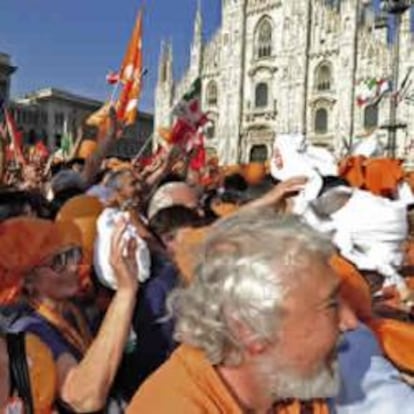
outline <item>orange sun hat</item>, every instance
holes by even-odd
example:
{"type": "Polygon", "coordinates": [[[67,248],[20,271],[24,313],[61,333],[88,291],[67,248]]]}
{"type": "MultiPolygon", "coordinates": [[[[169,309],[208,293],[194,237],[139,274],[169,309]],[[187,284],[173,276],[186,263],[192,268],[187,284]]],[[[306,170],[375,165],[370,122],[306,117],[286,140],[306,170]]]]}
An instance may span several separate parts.
{"type": "Polygon", "coordinates": [[[92,263],[94,241],[95,241],[97,229],[96,228],[97,219],[102,212],[104,208],[98,198],[87,195],[79,195],[68,200],[61,208],[56,218],[56,222],[69,222],[75,225],[79,230],[81,237],[83,252],[85,258],[88,264],[92,263]]]}
{"type": "Polygon", "coordinates": [[[56,223],[51,221],[36,218],[20,217],[7,220],[0,224],[0,303],[4,304],[12,302],[19,296],[24,278],[30,270],[37,266],[47,259],[69,248],[81,246],[81,236],[78,228],[69,222],[56,223]]]}

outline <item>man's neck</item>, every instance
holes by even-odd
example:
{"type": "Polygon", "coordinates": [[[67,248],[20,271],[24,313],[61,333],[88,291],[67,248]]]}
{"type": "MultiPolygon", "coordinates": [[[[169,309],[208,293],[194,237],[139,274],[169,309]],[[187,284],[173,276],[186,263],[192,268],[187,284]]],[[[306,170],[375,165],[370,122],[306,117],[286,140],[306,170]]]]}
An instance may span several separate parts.
{"type": "Polygon", "coordinates": [[[263,387],[255,383],[254,376],[249,368],[242,366],[234,367],[218,366],[217,371],[223,382],[242,410],[247,413],[262,414],[268,414],[273,412],[273,408],[274,402],[269,396],[264,393],[263,387]]]}

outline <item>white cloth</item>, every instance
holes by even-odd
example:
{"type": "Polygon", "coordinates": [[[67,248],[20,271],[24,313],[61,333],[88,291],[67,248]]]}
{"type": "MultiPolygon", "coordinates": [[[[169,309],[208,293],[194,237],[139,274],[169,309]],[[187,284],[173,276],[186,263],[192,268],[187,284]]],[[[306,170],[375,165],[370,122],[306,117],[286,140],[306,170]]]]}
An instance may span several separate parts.
{"type": "Polygon", "coordinates": [[[333,237],[334,244],[339,248],[342,255],[356,265],[359,269],[376,271],[386,278],[385,285],[397,285],[397,288],[405,288],[405,283],[403,279],[398,273],[398,269],[402,264],[404,257],[403,244],[408,234],[407,212],[404,203],[389,200],[372,194],[366,191],[355,189],[349,201],[339,210],[331,215],[332,222],[335,233],[333,237]]]}
{"type": "Polygon", "coordinates": [[[375,157],[381,157],[385,155],[385,150],[384,145],[380,142],[379,138],[376,133],[375,133],[367,137],[362,139],[354,145],[351,151],[351,155],[358,156],[358,155],[368,157],[366,158],[375,157]]]}
{"type": "Polygon", "coordinates": [[[414,195],[411,189],[411,188],[407,182],[403,181],[398,185],[397,192],[397,199],[402,201],[406,206],[414,204],[414,195]]]}
{"type": "Polygon", "coordinates": [[[274,178],[283,181],[296,176],[304,176],[308,177],[308,181],[302,191],[294,200],[294,205],[293,209],[296,214],[301,214],[306,210],[308,203],[317,197],[322,187],[323,183],[322,176],[327,175],[337,175],[338,169],[334,157],[325,149],[312,146],[307,143],[305,137],[301,134],[279,135],[274,142],[274,153],[270,164],[271,174],[274,178]]]}
{"type": "MultiPolygon", "coordinates": [[[[114,230],[115,224],[119,219],[128,214],[117,209],[113,208],[106,208],[101,214],[97,221],[97,234],[94,247],[94,265],[97,276],[100,282],[108,288],[116,290],[117,286],[116,279],[113,269],[110,263],[111,242],[111,238],[114,230]]],[[[150,253],[146,243],[138,234],[135,227],[129,223],[123,236],[124,239],[136,238],[138,246],[136,254],[136,258],[138,266],[138,271],[137,278],[140,282],[144,282],[149,278],[151,265],[150,253]]]]}

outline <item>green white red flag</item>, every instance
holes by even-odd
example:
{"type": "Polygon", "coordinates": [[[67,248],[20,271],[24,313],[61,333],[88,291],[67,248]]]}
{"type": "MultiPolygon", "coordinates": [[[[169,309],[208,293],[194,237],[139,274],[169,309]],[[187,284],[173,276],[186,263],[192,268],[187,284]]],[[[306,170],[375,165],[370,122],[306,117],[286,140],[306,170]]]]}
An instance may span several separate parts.
{"type": "Polygon", "coordinates": [[[196,129],[204,125],[208,120],[206,114],[202,111],[201,104],[201,79],[197,78],[191,85],[189,90],[181,99],[176,105],[173,110],[173,113],[177,118],[187,122],[191,126],[196,129]]]}

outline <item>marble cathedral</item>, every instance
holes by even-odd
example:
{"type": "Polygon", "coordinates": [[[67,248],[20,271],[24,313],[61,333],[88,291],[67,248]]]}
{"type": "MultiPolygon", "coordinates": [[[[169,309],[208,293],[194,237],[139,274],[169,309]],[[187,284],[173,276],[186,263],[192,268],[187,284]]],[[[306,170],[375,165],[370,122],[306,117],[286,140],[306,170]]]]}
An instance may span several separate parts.
{"type": "MultiPolygon", "coordinates": [[[[189,68],[178,82],[173,78],[173,53],[171,44],[163,44],[160,58],[158,80],[155,95],[155,142],[158,128],[170,126],[172,122],[171,109],[197,77],[202,79],[202,107],[208,112],[210,121],[206,128],[208,152],[219,156],[222,163],[228,164],[268,159],[275,137],[282,133],[305,133],[313,143],[333,149],[338,155],[352,136],[356,140],[374,128],[386,144],[388,132],[380,127],[388,123],[390,111],[390,97],[385,96],[378,105],[357,106],[356,85],[373,78],[392,79],[392,48],[387,40],[388,30],[386,18],[375,13],[368,0],[222,0],[222,21],[220,27],[208,42],[203,42],[203,25],[200,7],[196,13],[189,68]]],[[[397,132],[397,154],[406,158],[414,152],[412,141],[414,137],[414,106],[407,98],[398,105],[397,120],[407,125],[397,132]]],[[[409,13],[402,15],[399,79],[403,80],[414,65],[414,52],[409,13]]]]}

